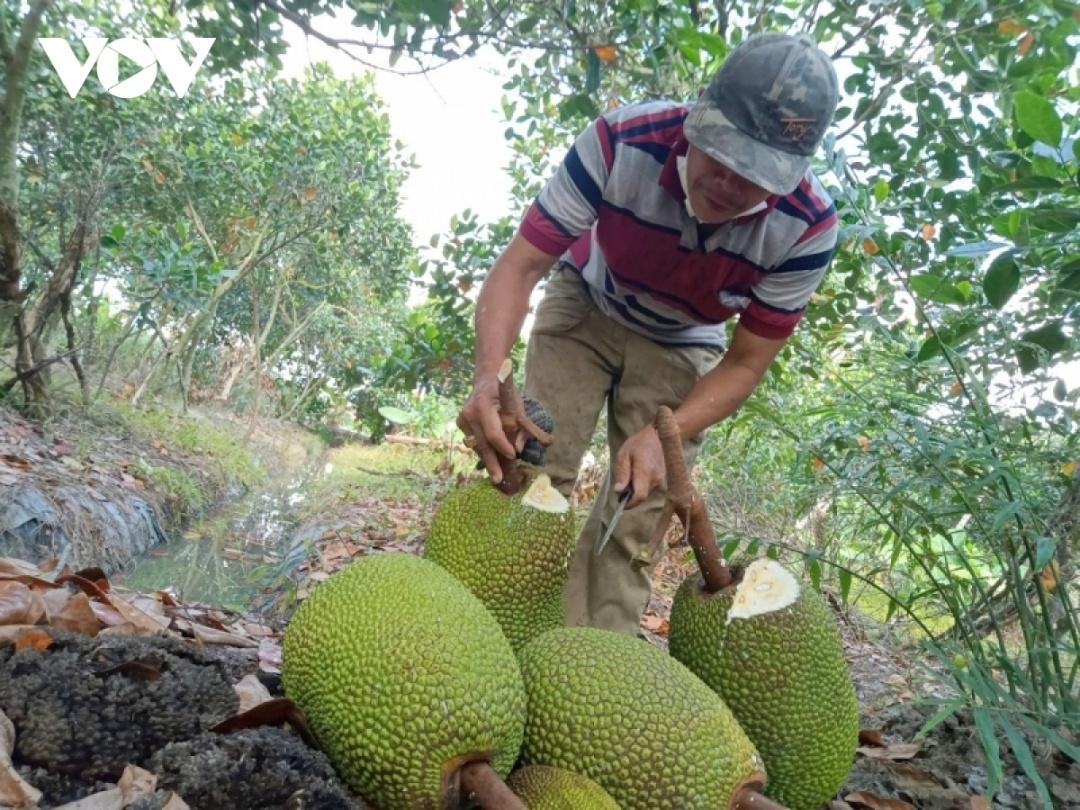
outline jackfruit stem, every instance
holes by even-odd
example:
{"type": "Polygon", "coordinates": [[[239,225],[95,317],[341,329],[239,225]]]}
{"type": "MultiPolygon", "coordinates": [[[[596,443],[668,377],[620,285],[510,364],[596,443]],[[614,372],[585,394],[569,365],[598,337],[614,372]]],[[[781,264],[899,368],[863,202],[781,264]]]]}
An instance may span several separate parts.
{"type": "Polygon", "coordinates": [[[484,810],[527,810],[526,805],[503,781],[489,762],[472,762],[462,767],[460,774],[460,782],[463,794],[470,796],[484,810]]]}
{"type": "MultiPolygon", "coordinates": [[[[549,446],[552,442],[552,437],[538,426],[527,414],[522,396],[515,387],[512,374],[513,366],[512,362],[508,357],[502,364],[497,376],[499,383],[499,414],[503,429],[512,445],[518,450],[518,435],[524,433],[536,439],[544,446],[549,446]]],[[[499,460],[502,473],[502,482],[498,485],[498,489],[509,496],[521,490],[525,477],[516,460],[500,456],[499,460]]]]}
{"type": "Polygon", "coordinates": [[[788,810],[785,806],[774,801],[759,792],[753,786],[747,786],[740,789],[733,798],[730,806],[731,810],[788,810]]]}
{"type": "MultiPolygon", "coordinates": [[[[668,500],[673,503],[675,512],[687,530],[689,544],[692,549],[702,575],[706,592],[715,593],[729,586],[733,580],[732,572],[723,561],[716,540],[702,497],[690,480],[682,448],[681,432],[670,408],[661,405],[654,419],[654,426],[659,436],[664,456],[668,488],[668,500]]],[[[664,519],[671,520],[665,509],[664,519]]]]}

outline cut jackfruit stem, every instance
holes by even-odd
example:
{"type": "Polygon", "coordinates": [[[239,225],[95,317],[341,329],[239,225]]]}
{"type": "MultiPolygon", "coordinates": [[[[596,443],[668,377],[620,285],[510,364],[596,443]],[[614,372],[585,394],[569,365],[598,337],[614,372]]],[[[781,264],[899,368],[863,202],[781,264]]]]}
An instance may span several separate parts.
{"type": "MultiPolygon", "coordinates": [[[[501,423],[509,441],[516,449],[520,449],[519,438],[522,434],[533,437],[546,447],[552,443],[552,437],[538,426],[526,413],[524,402],[513,381],[511,360],[508,358],[503,361],[497,376],[499,381],[499,410],[501,423]]],[[[500,456],[499,460],[502,472],[502,482],[497,486],[504,494],[511,495],[519,491],[524,481],[524,476],[515,459],[500,456]]]]}
{"type": "Polygon", "coordinates": [[[462,768],[460,774],[462,793],[469,797],[485,810],[527,810],[526,806],[518,796],[514,794],[488,762],[472,762],[462,768]]]}
{"type": "Polygon", "coordinates": [[[746,786],[737,791],[733,797],[730,806],[730,810],[788,810],[785,806],[778,803],[760,793],[760,787],[746,786]]]}
{"type": "Polygon", "coordinates": [[[522,500],[523,504],[541,511],[558,514],[563,514],[569,510],[569,503],[561,493],[551,485],[550,477],[545,473],[539,473],[524,495],[522,500]]]}
{"type": "Polygon", "coordinates": [[[659,436],[664,455],[666,473],[668,484],[668,498],[674,505],[674,510],[688,530],[688,542],[694,552],[707,592],[715,593],[730,585],[733,579],[731,571],[722,559],[702,497],[690,480],[682,448],[681,433],[670,408],[661,405],[654,420],[654,426],[659,436]]]}
{"type": "Polygon", "coordinates": [[[727,624],[736,619],[745,619],[780,610],[794,603],[799,597],[800,585],[793,575],[779,563],[768,558],[754,560],[747,568],[742,580],[737,587],[731,608],[728,614],[727,624]]]}

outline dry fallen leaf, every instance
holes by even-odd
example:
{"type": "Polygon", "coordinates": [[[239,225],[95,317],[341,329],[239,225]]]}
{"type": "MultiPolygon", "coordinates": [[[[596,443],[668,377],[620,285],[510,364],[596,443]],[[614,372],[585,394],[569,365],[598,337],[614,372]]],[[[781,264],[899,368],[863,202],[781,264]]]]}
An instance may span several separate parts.
{"type": "Polygon", "coordinates": [[[980,795],[980,796],[971,796],[971,810],[991,810],[991,806],[986,797],[980,795]]]}
{"type": "Polygon", "coordinates": [[[0,584],[0,625],[13,624],[37,624],[46,614],[45,604],[40,594],[34,591],[24,583],[13,580],[2,580],[0,584]]]}
{"type": "Polygon", "coordinates": [[[188,804],[174,792],[170,791],[167,795],[166,799],[162,805],[161,810],[191,810],[188,804]]]}
{"type": "Polygon", "coordinates": [[[34,629],[34,625],[0,625],[0,646],[7,644],[14,644],[23,633],[29,630],[34,629]]]}
{"type": "Polygon", "coordinates": [[[93,608],[89,598],[85,594],[80,592],[70,598],[59,613],[51,617],[51,625],[60,629],[95,637],[101,629],[101,623],[93,608]]]}
{"type": "Polygon", "coordinates": [[[921,743],[896,743],[881,747],[860,746],[856,752],[873,759],[899,761],[913,759],[921,749],[921,743]]]}
{"type": "Polygon", "coordinates": [[[230,646],[250,648],[255,648],[260,645],[253,639],[233,633],[214,629],[187,620],[177,619],[175,624],[177,629],[191,634],[199,641],[206,644],[216,644],[230,646]]]}
{"type": "Polygon", "coordinates": [[[122,790],[118,787],[88,796],[80,800],[56,807],[55,810],[123,810],[124,804],[122,790]]]}
{"type": "Polygon", "coordinates": [[[307,743],[315,747],[318,745],[302,711],[293,701],[287,698],[272,698],[247,711],[226,719],[210,729],[216,733],[229,733],[239,730],[264,726],[277,726],[287,721],[307,743]]]}
{"type": "Polygon", "coordinates": [[[17,808],[28,807],[36,807],[42,793],[25,781],[15,770],[10,758],[15,746],[15,732],[14,725],[4,713],[0,710],[0,806],[17,808]]]}
{"type": "Polygon", "coordinates": [[[250,673],[233,686],[239,698],[238,714],[241,714],[273,698],[266,687],[254,673],[250,673]]]}
{"type": "Polygon", "coordinates": [[[903,800],[882,798],[868,791],[855,791],[844,796],[844,800],[851,804],[865,806],[875,810],[917,810],[913,805],[903,800]]]}
{"type": "Polygon", "coordinates": [[[666,636],[669,626],[668,620],[654,613],[647,613],[642,616],[641,626],[651,632],[659,635],[666,636]]]}
{"type": "Polygon", "coordinates": [[[122,793],[123,802],[125,806],[147,796],[151,796],[155,792],[158,778],[156,774],[128,763],[118,783],[118,787],[122,793]]]}
{"type": "Polygon", "coordinates": [[[40,652],[46,649],[51,645],[53,640],[51,635],[39,628],[35,627],[30,627],[22,632],[15,641],[15,651],[17,652],[28,648],[32,648],[40,652]]]}
{"type": "Polygon", "coordinates": [[[262,671],[270,673],[281,673],[282,654],[280,644],[275,640],[267,638],[263,638],[259,640],[258,651],[258,656],[259,666],[262,671]]]}
{"type": "Polygon", "coordinates": [[[54,588],[42,592],[42,597],[46,611],[46,622],[51,624],[54,617],[61,613],[73,595],[65,588],[54,588]]]}
{"type": "Polygon", "coordinates": [[[862,729],[859,733],[858,740],[859,744],[863,746],[886,747],[883,737],[883,731],[880,729],[862,729]]]}
{"type": "Polygon", "coordinates": [[[169,627],[169,620],[163,616],[154,616],[117,594],[113,594],[103,600],[112,607],[128,622],[134,625],[145,633],[152,634],[161,632],[169,627]]]}

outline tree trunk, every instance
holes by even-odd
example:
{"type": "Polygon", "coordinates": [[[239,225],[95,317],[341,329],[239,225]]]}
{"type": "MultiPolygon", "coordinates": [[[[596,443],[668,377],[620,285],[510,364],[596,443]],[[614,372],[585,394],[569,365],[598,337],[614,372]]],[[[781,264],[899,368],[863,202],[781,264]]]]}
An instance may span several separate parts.
{"type": "Polygon", "coordinates": [[[250,439],[254,434],[257,422],[260,400],[262,367],[260,345],[267,335],[261,332],[259,321],[259,302],[258,285],[252,283],[252,327],[254,335],[253,356],[253,390],[249,424],[246,434],[246,438],[250,439]]]}
{"type": "Polygon", "coordinates": [[[65,299],[69,300],[81,266],[81,260],[89,228],[88,221],[97,205],[97,195],[91,195],[80,204],[77,222],[66,243],[60,261],[53,266],[44,255],[39,256],[50,272],[49,282],[33,301],[25,303],[18,316],[16,328],[18,340],[16,371],[22,381],[26,400],[40,402],[46,398],[47,377],[45,372],[48,362],[46,347],[47,333],[65,299]]]}
{"type": "MultiPolygon", "coordinates": [[[[268,338],[275,321],[283,290],[287,283],[283,276],[275,287],[274,299],[265,325],[260,332],[257,325],[253,327],[253,344],[252,353],[253,363],[256,355],[260,354],[268,338]]],[[[237,379],[247,366],[246,360],[242,357],[235,367],[230,371],[224,384],[215,399],[226,402],[237,379]]],[[[262,362],[267,365],[279,350],[275,349],[271,354],[264,357],[262,362]]]]}
{"type": "Polygon", "coordinates": [[[227,402],[231,393],[231,391],[236,381],[247,366],[246,358],[242,356],[240,359],[229,372],[221,389],[215,397],[216,401],[227,402]]]}
{"type": "Polygon", "coordinates": [[[195,352],[202,333],[207,324],[211,323],[216,314],[216,310],[221,300],[239,283],[245,280],[255,266],[260,257],[259,250],[267,234],[265,230],[261,230],[256,233],[254,241],[246,257],[240,264],[235,274],[221,282],[211,293],[204,307],[195,317],[179,338],[173,343],[173,351],[181,365],[181,379],[182,395],[185,408],[187,403],[187,392],[190,387],[195,352]]]}
{"type": "Polygon", "coordinates": [[[31,52],[45,12],[53,0],[31,0],[28,12],[21,25],[16,42],[12,43],[5,22],[0,18],[0,54],[5,70],[5,92],[0,109],[0,301],[21,302],[25,295],[21,288],[21,258],[18,228],[18,192],[19,186],[17,148],[21,126],[21,119],[27,86],[27,74],[31,52]]]}
{"type": "Polygon", "coordinates": [[[308,382],[296,401],[283,416],[282,419],[289,420],[295,418],[306,406],[317,393],[324,381],[324,377],[317,376],[308,382]]]}

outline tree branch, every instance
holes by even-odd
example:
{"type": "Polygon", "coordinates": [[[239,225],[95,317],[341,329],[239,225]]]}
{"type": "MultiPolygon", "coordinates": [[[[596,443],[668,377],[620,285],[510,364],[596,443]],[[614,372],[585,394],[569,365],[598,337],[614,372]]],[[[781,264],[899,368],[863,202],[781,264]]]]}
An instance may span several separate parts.
{"type": "Polygon", "coordinates": [[[207,232],[203,223],[194,206],[189,193],[186,200],[185,212],[191,217],[195,225],[196,229],[202,237],[208,248],[211,254],[212,259],[216,264],[219,261],[218,254],[214,245],[207,232]]]}

